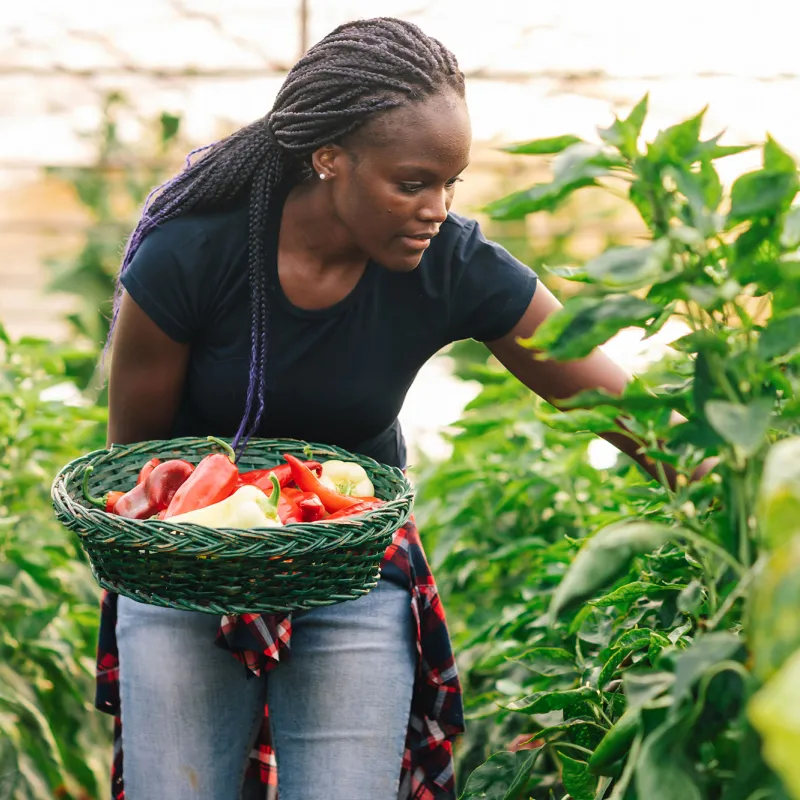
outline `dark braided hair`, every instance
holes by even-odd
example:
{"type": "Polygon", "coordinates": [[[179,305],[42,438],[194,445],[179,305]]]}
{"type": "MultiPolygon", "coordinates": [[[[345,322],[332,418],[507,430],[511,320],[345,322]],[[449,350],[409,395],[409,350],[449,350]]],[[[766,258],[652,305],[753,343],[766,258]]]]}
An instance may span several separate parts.
{"type": "MultiPolygon", "coordinates": [[[[312,177],[311,154],[324,145],[339,142],[365,124],[372,115],[425,99],[449,87],[464,96],[464,80],[454,56],[437,40],[426,35],[415,24],[391,18],[376,18],[343,24],[310,49],[290,71],[269,114],[220,141],[195,150],[187,158],[184,171],[149,194],[141,218],[127,244],[119,275],[125,271],[145,237],[160,224],[190,212],[213,211],[249,194],[249,277],[251,297],[251,358],[246,408],[233,444],[240,454],[259,425],[264,411],[268,327],[264,235],[271,194],[284,181],[295,184],[312,177]]],[[[121,287],[118,279],[111,329],[112,333],[118,315],[121,287]]]]}

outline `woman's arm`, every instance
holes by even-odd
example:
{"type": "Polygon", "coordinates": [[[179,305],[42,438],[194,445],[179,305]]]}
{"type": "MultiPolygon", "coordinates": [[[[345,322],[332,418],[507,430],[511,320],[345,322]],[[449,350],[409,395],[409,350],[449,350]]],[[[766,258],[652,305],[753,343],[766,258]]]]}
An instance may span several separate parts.
{"type": "MultiPolygon", "coordinates": [[[[517,339],[528,339],[548,316],[561,308],[561,304],[543,283],[539,282],[530,305],[520,321],[511,332],[501,339],[487,343],[490,350],[506,368],[535,393],[554,405],[585,390],[602,389],[612,394],[620,395],[632,377],[601,350],[597,349],[588,357],[579,361],[563,362],[535,359],[531,350],[520,345],[517,339]]],[[[604,438],[633,459],[655,477],[659,477],[654,463],[639,452],[639,444],[618,430],[602,434],[604,438]]],[[[674,473],[668,466],[666,470],[671,484],[674,480],[674,473]]],[[[674,415],[677,422],[680,415],[674,415]]]]}
{"type": "Polygon", "coordinates": [[[180,344],[169,338],[125,292],[123,296],[114,335],[109,386],[109,403],[108,444],[124,444],[151,439],[168,438],[184,386],[190,348],[188,344],[180,344]]]}

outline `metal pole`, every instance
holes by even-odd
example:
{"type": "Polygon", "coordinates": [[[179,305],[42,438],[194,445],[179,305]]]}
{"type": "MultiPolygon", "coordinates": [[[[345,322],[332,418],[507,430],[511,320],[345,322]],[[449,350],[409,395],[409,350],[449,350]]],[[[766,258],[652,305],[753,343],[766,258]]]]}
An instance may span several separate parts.
{"type": "Polygon", "coordinates": [[[308,0],[300,0],[300,56],[302,57],[309,48],[309,32],[308,28],[309,18],[309,5],[308,0]]]}

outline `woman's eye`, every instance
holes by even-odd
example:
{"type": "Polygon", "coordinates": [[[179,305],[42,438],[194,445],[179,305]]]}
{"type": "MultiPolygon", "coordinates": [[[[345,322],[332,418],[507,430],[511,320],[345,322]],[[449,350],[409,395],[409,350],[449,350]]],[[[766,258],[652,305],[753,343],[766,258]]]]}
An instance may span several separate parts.
{"type": "MultiPolygon", "coordinates": [[[[401,190],[406,193],[413,194],[418,192],[425,188],[425,184],[419,183],[404,182],[400,184],[401,190]]],[[[446,182],[445,186],[448,190],[454,188],[455,184],[463,180],[460,178],[454,178],[446,182]]]]}

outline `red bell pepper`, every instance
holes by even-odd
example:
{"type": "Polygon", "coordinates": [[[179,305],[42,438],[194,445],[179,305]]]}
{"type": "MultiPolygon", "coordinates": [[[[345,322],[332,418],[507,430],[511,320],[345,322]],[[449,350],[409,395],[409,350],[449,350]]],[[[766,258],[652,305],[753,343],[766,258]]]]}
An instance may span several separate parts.
{"type": "Polygon", "coordinates": [[[326,511],[332,513],[352,506],[362,502],[362,498],[349,497],[338,493],[324,486],[314,474],[305,464],[295,457],[289,454],[284,454],[284,457],[291,467],[292,475],[295,482],[300,489],[305,492],[310,492],[317,495],[321,501],[326,511]]]}
{"type": "MultiPolygon", "coordinates": [[[[241,473],[239,477],[239,486],[248,485],[253,485],[268,494],[273,489],[270,480],[270,475],[275,474],[282,489],[287,487],[291,483],[293,479],[291,468],[289,464],[282,464],[272,468],[261,470],[254,470],[241,473]]],[[[304,464],[318,476],[322,473],[322,466],[319,462],[309,461],[304,464]]]]}
{"type": "Polygon", "coordinates": [[[282,523],[295,522],[300,521],[297,517],[297,510],[296,503],[297,497],[301,494],[299,490],[291,487],[282,488],[278,504],[278,516],[282,523]]]}
{"type": "Polygon", "coordinates": [[[120,516],[131,519],[147,519],[156,515],[168,507],[179,489],[184,485],[194,472],[194,466],[185,461],[176,459],[166,461],[155,466],[143,482],[138,484],[118,500],[113,511],[120,516]]]}
{"type": "MultiPolygon", "coordinates": [[[[326,514],[324,506],[319,497],[314,493],[295,490],[294,494],[289,494],[285,499],[285,504],[283,508],[279,507],[279,517],[284,524],[296,522],[312,522],[323,518],[326,514]]],[[[283,492],[293,492],[290,488],[283,492]]]]}
{"type": "Polygon", "coordinates": [[[282,523],[287,524],[291,523],[316,521],[325,515],[325,509],[319,497],[313,493],[300,491],[291,487],[281,490],[278,510],[278,514],[282,523]]]}
{"type": "Polygon", "coordinates": [[[100,497],[93,496],[89,493],[88,486],[88,479],[93,471],[93,466],[88,466],[84,471],[83,481],[82,485],[83,495],[86,501],[93,505],[103,509],[107,513],[113,513],[117,502],[125,493],[118,491],[110,491],[100,497]]]}
{"type": "Polygon", "coordinates": [[[235,464],[235,453],[229,444],[214,437],[208,437],[208,441],[217,443],[225,449],[226,454],[213,454],[203,458],[188,480],[178,489],[168,507],[164,519],[212,505],[227,498],[236,490],[240,474],[235,464]]]}
{"type": "Polygon", "coordinates": [[[159,458],[153,458],[142,467],[137,478],[137,485],[143,483],[152,472],[161,462],[159,458]]]}
{"type": "Polygon", "coordinates": [[[303,497],[299,501],[298,506],[304,522],[310,522],[317,521],[323,518],[326,513],[325,508],[321,500],[318,496],[311,493],[303,493],[303,497]]]}

